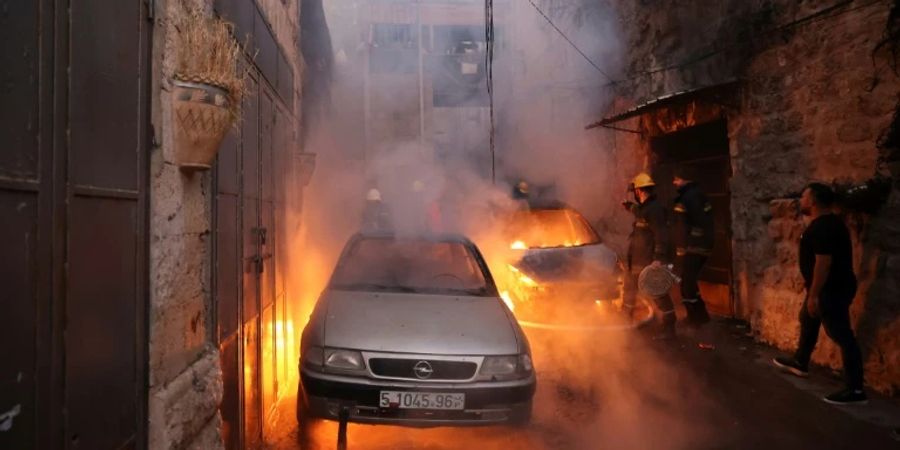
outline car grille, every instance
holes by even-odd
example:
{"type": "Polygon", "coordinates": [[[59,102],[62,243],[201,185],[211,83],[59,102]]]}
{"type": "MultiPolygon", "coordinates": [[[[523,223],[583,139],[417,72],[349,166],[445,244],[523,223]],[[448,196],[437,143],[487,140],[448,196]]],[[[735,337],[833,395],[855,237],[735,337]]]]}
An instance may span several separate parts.
{"type": "Polygon", "coordinates": [[[419,380],[423,379],[446,380],[466,380],[473,377],[477,368],[477,364],[473,362],[434,360],[402,359],[383,358],[370,358],[369,363],[372,373],[376,376],[419,380]],[[429,377],[425,378],[417,376],[414,367],[419,363],[424,361],[428,363],[433,371],[429,377]]]}

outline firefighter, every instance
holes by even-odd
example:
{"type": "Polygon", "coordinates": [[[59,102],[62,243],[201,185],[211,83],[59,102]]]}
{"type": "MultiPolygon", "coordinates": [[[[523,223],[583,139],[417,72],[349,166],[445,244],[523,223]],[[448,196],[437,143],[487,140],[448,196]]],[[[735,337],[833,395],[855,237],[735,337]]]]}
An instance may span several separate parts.
{"type": "Polygon", "coordinates": [[[530,186],[526,181],[520,180],[513,186],[512,193],[512,198],[515,204],[516,209],[526,211],[530,209],[529,196],[530,198],[530,186]]]}
{"type": "Polygon", "coordinates": [[[363,213],[361,230],[368,232],[387,232],[392,230],[392,222],[390,214],[387,208],[383,203],[380,191],[375,188],[371,188],[366,195],[366,204],[363,213]]]}
{"type": "Polygon", "coordinates": [[[518,200],[527,200],[529,197],[529,186],[527,182],[523,180],[521,180],[514,186],[512,194],[512,198],[518,200]]]}
{"type": "Polygon", "coordinates": [[[687,325],[699,327],[711,320],[699,290],[698,281],[699,273],[712,251],[714,239],[712,207],[698,184],[682,169],[677,169],[673,175],[673,183],[677,190],[677,196],[674,202],[675,241],[677,261],[681,278],[681,297],[687,313],[687,325]]]}
{"type": "MultiPolygon", "coordinates": [[[[655,182],[647,173],[639,173],[633,180],[629,188],[636,201],[624,201],[623,206],[634,215],[633,229],[630,235],[626,263],[623,304],[626,313],[630,315],[635,307],[638,292],[637,285],[638,276],[645,267],[652,264],[659,265],[668,262],[668,243],[667,212],[657,199],[655,193],[655,182]]],[[[676,316],[671,297],[667,294],[653,299],[662,316],[662,326],[658,338],[666,339],[674,337],[676,316]]]]}

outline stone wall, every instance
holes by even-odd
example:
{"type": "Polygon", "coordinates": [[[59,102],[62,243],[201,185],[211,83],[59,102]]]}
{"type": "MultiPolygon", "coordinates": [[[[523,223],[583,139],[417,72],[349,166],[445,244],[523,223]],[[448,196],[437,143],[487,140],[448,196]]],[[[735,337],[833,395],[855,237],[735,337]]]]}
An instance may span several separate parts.
{"type": "MultiPolygon", "coordinates": [[[[173,19],[182,12],[179,1],[156,2],[153,50],[152,124],[155,134],[151,165],[150,258],[150,312],[149,316],[150,354],[148,436],[150,448],[188,448],[208,427],[219,428],[218,401],[222,394],[217,350],[210,343],[210,269],[211,247],[209,242],[211,193],[209,171],[186,175],[172,162],[174,149],[172,90],[176,44],[173,19]]],[[[220,440],[208,448],[222,447],[220,440]]],[[[203,1],[197,0],[192,3],[201,6],[203,1]]]]}
{"type": "MultiPolygon", "coordinates": [[[[860,183],[876,175],[877,137],[888,126],[900,96],[900,78],[890,68],[887,52],[872,53],[884,33],[892,0],[828,9],[836,2],[750,1],[724,1],[711,8],[704,2],[656,1],[622,2],[620,10],[627,34],[628,74],[616,87],[622,103],[631,104],[674,92],[739,80],[733,99],[725,104],[724,116],[728,122],[732,168],[731,193],[734,293],[737,316],[750,320],[760,339],[786,350],[794,348],[798,330],[796,316],[804,294],[796,267],[796,246],[802,226],[792,201],[809,181],[860,183]]],[[[898,262],[888,242],[896,241],[889,219],[897,214],[890,207],[873,217],[848,214],[848,222],[854,230],[856,267],[862,285],[852,313],[867,357],[867,379],[872,386],[889,393],[900,387],[900,375],[897,371],[900,345],[896,336],[900,298],[895,291],[900,271],[889,269],[898,262]]],[[[618,147],[623,168],[646,156],[647,140],[618,147]]],[[[813,360],[834,367],[840,367],[840,353],[824,339],[813,360]]]]}
{"type": "MultiPolygon", "coordinates": [[[[215,344],[212,314],[215,299],[211,291],[211,208],[213,197],[211,190],[211,172],[184,173],[172,162],[174,153],[172,87],[176,48],[174,21],[183,11],[181,4],[195,5],[212,14],[213,0],[158,0],[155,4],[152,50],[152,116],[154,143],[151,159],[150,254],[150,302],[149,325],[150,342],[149,409],[149,447],[171,449],[203,448],[210,449],[222,448],[221,429],[222,420],[218,408],[223,395],[222,378],[218,351],[215,344]]],[[[295,100],[299,98],[299,84],[302,62],[296,43],[298,38],[299,0],[258,0],[259,5],[269,21],[294,70],[297,89],[295,100]]]]}

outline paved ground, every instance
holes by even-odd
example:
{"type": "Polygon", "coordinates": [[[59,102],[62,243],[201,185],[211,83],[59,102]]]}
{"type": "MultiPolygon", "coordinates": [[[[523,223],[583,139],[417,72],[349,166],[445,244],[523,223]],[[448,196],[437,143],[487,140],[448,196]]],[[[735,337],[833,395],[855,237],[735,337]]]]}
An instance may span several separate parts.
{"type": "MultiPolygon", "coordinates": [[[[840,382],[830,370],[814,370],[809,380],[801,380],[777,372],[768,363],[775,352],[748,339],[746,327],[734,322],[715,322],[699,333],[683,333],[678,342],[663,345],[634,334],[567,335],[562,333],[530,332],[539,379],[534,420],[527,429],[499,427],[460,429],[419,429],[349,425],[349,450],[368,449],[667,449],[900,449],[896,431],[900,426],[900,408],[895,400],[874,397],[868,407],[836,407],[820,401],[821,395],[840,387],[840,382]]],[[[272,435],[272,449],[300,449],[293,413],[294,398],[283,401],[279,422],[272,435]]],[[[335,449],[337,426],[333,422],[316,424],[309,449],[335,449]]]]}

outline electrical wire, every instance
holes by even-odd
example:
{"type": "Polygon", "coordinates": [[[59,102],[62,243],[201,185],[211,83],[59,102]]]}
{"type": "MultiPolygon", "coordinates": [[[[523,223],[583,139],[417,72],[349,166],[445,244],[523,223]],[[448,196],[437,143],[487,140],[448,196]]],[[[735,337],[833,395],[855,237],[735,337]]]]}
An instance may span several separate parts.
{"type": "Polygon", "coordinates": [[[589,57],[567,36],[533,0],[527,0],[531,5],[563,39],[578,53],[595,69],[613,83],[614,79],[589,57]]]}
{"type": "Polygon", "coordinates": [[[494,106],[493,75],[494,45],[495,40],[494,31],[493,6],[493,0],[485,0],[485,49],[486,85],[489,101],[490,126],[489,137],[490,141],[489,146],[491,161],[491,180],[494,185],[496,181],[495,131],[494,106]]]}

